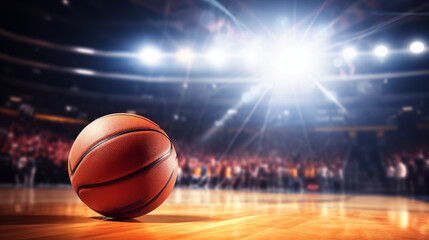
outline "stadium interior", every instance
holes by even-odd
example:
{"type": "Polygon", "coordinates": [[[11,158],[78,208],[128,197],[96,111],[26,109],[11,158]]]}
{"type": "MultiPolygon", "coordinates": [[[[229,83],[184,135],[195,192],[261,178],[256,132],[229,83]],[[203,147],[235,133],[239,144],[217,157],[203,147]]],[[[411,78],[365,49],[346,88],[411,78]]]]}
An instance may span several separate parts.
{"type": "MultiPolygon", "coordinates": [[[[121,112],[145,116],[160,125],[170,136],[178,154],[179,169],[175,191],[184,191],[183,195],[204,199],[204,191],[226,191],[225,196],[239,196],[237,202],[247,198],[246,192],[280,194],[285,202],[303,198],[301,194],[321,194],[321,199],[352,195],[365,196],[401,197],[421,200],[423,215],[411,237],[424,239],[429,233],[427,218],[429,194],[429,54],[425,45],[429,44],[428,18],[429,6],[427,1],[374,0],[356,1],[290,1],[222,0],[186,1],[170,0],[154,1],[132,0],[127,1],[71,0],[45,1],[16,0],[0,2],[0,187],[8,188],[71,188],[66,166],[70,149],[79,132],[90,122],[104,115],[121,112]]],[[[171,210],[174,200],[168,200],[166,209],[171,210]]],[[[244,238],[240,231],[238,236],[226,235],[232,238],[244,238]]],[[[173,192],[175,199],[181,199],[178,192],[173,192]]],[[[268,202],[272,195],[261,195],[268,202]]],[[[410,203],[406,209],[416,206],[410,203]]]]}

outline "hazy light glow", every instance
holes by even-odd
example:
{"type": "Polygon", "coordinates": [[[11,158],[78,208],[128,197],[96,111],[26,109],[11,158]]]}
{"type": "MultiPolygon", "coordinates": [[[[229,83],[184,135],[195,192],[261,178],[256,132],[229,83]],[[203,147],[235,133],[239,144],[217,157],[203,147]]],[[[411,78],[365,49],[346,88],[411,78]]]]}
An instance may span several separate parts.
{"type": "Polygon", "coordinates": [[[349,59],[349,60],[353,59],[357,56],[357,52],[356,49],[355,49],[351,47],[348,47],[343,50],[342,55],[345,59],[349,59]]]}
{"type": "Polygon", "coordinates": [[[185,64],[188,64],[193,62],[195,58],[195,53],[191,50],[187,48],[184,48],[178,51],[176,56],[178,61],[185,64]]]}
{"type": "Polygon", "coordinates": [[[151,47],[147,47],[143,49],[142,49],[139,54],[139,59],[144,63],[148,65],[155,65],[161,62],[163,56],[162,55],[161,50],[160,52],[157,48],[151,47]]]}
{"type": "Polygon", "coordinates": [[[221,49],[213,49],[209,51],[207,55],[207,59],[214,64],[214,65],[219,66],[223,65],[225,61],[227,56],[225,52],[221,49]]]}
{"type": "Polygon", "coordinates": [[[411,45],[409,47],[410,52],[411,52],[415,54],[419,54],[425,51],[425,46],[422,42],[418,41],[411,43],[411,45]]]}
{"type": "Polygon", "coordinates": [[[342,59],[338,57],[339,58],[335,58],[333,62],[334,67],[339,68],[343,66],[343,59],[342,59]]]}
{"type": "Polygon", "coordinates": [[[381,46],[377,46],[374,50],[374,54],[378,57],[386,57],[388,55],[389,51],[387,47],[383,45],[379,45],[381,46]]]}
{"type": "Polygon", "coordinates": [[[220,127],[224,125],[224,122],[219,120],[220,121],[215,121],[214,126],[216,127],[220,127]]]}
{"type": "Polygon", "coordinates": [[[227,114],[232,115],[237,113],[237,110],[232,108],[227,110],[227,114]]]}
{"type": "Polygon", "coordinates": [[[94,75],[95,73],[94,71],[85,69],[77,69],[75,70],[74,71],[74,72],[79,74],[86,75],[94,75]]]}
{"type": "Polygon", "coordinates": [[[404,111],[413,111],[413,107],[411,106],[405,106],[401,109],[404,111]]]}
{"type": "Polygon", "coordinates": [[[259,58],[261,54],[261,49],[255,44],[253,44],[249,46],[241,52],[241,57],[245,63],[245,64],[250,65],[254,65],[258,63],[259,58]]]}
{"type": "Polygon", "coordinates": [[[311,68],[313,68],[316,63],[317,58],[316,53],[311,51],[311,49],[305,47],[297,46],[292,46],[280,51],[279,55],[275,59],[275,69],[274,69],[277,74],[284,75],[298,75],[302,74],[311,68]]]}
{"type": "Polygon", "coordinates": [[[77,47],[75,48],[74,49],[78,52],[88,54],[94,54],[95,52],[95,50],[87,48],[77,47]]]}

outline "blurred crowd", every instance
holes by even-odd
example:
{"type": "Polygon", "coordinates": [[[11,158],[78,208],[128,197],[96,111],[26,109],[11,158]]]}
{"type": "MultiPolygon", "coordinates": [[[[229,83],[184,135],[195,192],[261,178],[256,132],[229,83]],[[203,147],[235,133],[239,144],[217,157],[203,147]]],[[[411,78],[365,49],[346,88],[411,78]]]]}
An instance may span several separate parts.
{"type": "MultiPolygon", "coordinates": [[[[179,164],[177,186],[196,188],[227,189],[266,190],[296,192],[310,191],[331,192],[341,192],[345,190],[346,169],[350,139],[342,133],[319,133],[311,132],[304,134],[298,131],[294,132],[267,131],[260,135],[244,133],[237,140],[226,134],[221,134],[204,141],[175,138],[182,132],[171,130],[171,136],[178,153],[179,164]]],[[[34,119],[2,116],[0,120],[0,183],[14,183],[19,186],[32,186],[36,184],[69,184],[67,169],[67,160],[73,141],[83,126],[76,125],[35,121],[34,119]]],[[[429,145],[418,137],[390,137],[386,138],[385,149],[381,152],[385,157],[384,165],[386,173],[387,192],[402,194],[429,194],[429,145]]]]}
{"type": "Polygon", "coordinates": [[[412,136],[402,136],[390,137],[387,146],[385,164],[386,172],[386,176],[388,184],[388,191],[391,193],[415,195],[416,194],[429,194],[429,139],[425,136],[414,135],[412,136]]]}
{"type": "MultiPolygon", "coordinates": [[[[177,185],[185,187],[238,189],[282,189],[292,191],[342,191],[344,179],[344,167],[347,147],[344,139],[339,140],[335,137],[317,136],[311,137],[305,141],[303,137],[292,133],[287,134],[288,138],[280,137],[285,135],[277,132],[277,134],[266,134],[264,139],[257,139],[253,142],[245,141],[238,141],[238,147],[234,147],[228,152],[223,152],[230,137],[215,137],[206,143],[198,146],[188,141],[177,141],[173,140],[179,154],[179,171],[177,185]]],[[[13,182],[20,186],[31,186],[35,184],[68,184],[67,159],[73,141],[82,126],[77,126],[55,123],[46,123],[23,118],[2,117],[0,131],[0,151],[1,177],[0,182],[13,182]]]]}
{"type": "Polygon", "coordinates": [[[280,157],[264,157],[252,156],[244,153],[231,155],[222,160],[217,160],[214,156],[208,155],[201,159],[190,157],[185,157],[179,158],[179,169],[177,183],[180,186],[186,186],[200,188],[243,189],[260,190],[258,189],[276,190],[280,189],[294,192],[308,190],[308,191],[339,192],[344,190],[344,173],[342,161],[335,161],[330,163],[320,162],[308,162],[304,160],[296,161],[280,157]]]}
{"type": "MultiPolygon", "coordinates": [[[[344,190],[344,171],[346,160],[347,140],[338,135],[324,134],[316,134],[305,137],[299,134],[291,132],[285,133],[266,133],[262,140],[252,142],[227,152],[218,149],[214,150],[203,146],[197,146],[180,142],[175,143],[179,153],[179,168],[177,185],[181,186],[199,188],[265,190],[277,190],[295,192],[309,191],[340,192],[344,190]]],[[[213,144],[218,146],[223,144],[213,144]]],[[[228,140],[220,139],[227,142],[228,140]]]]}
{"type": "Polygon", "coordinates": [[[73,134],[69,134],[70,130],[70,126],[55,125],[39,123],[34,125],[31,120],[21,119],[15,118],[11,119],[2,116],[2,124],[0,130],[0,161],[1,182],[10,182],[12,179],[19,186],[31,186],[35,183],[44,183],[49,184],[68,183],[67,166],[67,160],[70,148],[73,142],[73,134]]]}

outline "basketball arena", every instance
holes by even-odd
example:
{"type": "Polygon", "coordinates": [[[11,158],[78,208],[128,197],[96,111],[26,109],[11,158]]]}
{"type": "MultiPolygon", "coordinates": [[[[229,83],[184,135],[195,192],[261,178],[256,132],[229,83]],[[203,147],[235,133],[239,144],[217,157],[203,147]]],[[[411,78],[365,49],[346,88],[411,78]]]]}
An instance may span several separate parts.
{"type": "Polygon", "coordinates": [[[429,239],[429,50],[429,5],[428,1],[374,0],[265,0],[161,0],[87,1],[67,0],[0,0],[0,239],[429,239]]]}

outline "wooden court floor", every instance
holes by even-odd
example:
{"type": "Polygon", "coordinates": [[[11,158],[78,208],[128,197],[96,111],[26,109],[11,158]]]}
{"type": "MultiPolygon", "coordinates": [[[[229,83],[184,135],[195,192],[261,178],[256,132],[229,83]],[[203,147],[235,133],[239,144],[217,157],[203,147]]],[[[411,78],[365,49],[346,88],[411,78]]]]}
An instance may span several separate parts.
{"type": "Polygon", "coordinates": [[[261,239],[429,239],[429,203],[400,197],[341,195],[295,194],[266,193],[205,190],[175,189],[166,202],[160,207],[148,215],[131,220],[118,222],[104,219],[81,203],[72,189],[0,189],[0,239],[29,239],[33,238],[58,239],[261,239]]]}

